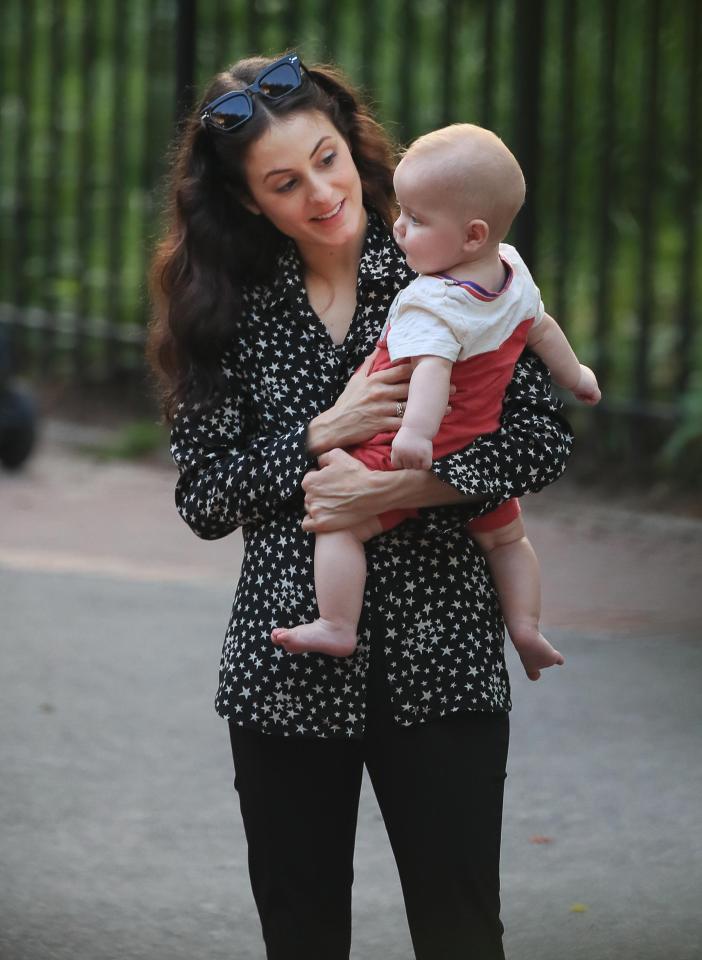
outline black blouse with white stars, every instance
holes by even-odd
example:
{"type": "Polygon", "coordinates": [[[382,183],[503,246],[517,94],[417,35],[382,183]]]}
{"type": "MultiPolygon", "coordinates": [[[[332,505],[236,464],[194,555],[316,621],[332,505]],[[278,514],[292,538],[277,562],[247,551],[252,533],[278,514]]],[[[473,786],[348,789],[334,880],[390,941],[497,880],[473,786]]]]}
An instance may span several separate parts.
{"type": "Polygon", "coordinates": [[[208,406],[181,403],[174,420],[171,451],[180,473],[176,489],[176,508],[195,533],[205,539],[218,539],[242,526],[245,553],[223,649],[215,706],[219,715],[242,726],[276,734],[325,738],[359,738],[364,732],[366,680],[370,645],[380,643],[396,721],[404,726],[463,710],[502,711],[510,709],[510,689],[504,661],[504,630],[495,592],[482,555],[468,534],[464,523],[510,497],[541,489],[562,474],[573,437],[551,393],[548,371],[532,353],[524,352],[506,395],[501,430],[475,440],[469,447],[434,462],[432,472],[463,493],[485,496],[480,505],[429,509],[367,543],[368,575],[357,650],[347,659],[315,654],[288,654],[269,640],[272,627],[310,621],[317,616],[313,577],[313,536],[300,528],[304,513],[301,479],[317,464],[305,448],[307,423],[334,404],[352,373],[374,349],[394,295],[413,278],[385,225],[371,213],[359,268],[356,310],[343,346],[337,348],[307,300],[299,257],[292,241],[281,257],[272,283],[244,290],[244,311],[223,361],[227,390],[208,406]]]}

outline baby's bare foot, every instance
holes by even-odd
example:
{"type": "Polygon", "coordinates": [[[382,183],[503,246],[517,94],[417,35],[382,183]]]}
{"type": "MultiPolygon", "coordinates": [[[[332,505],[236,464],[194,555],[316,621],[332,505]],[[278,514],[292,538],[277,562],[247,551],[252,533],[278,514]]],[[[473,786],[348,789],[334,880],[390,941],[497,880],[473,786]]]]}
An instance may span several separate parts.
{"type": "Polygon", "coordinates": [[[274,644],[283,647],[288,653],[318,652],[337,657],[346,657],[353,653],[357,644],[357,640],[355,628],[347,624],[340,625],[321,618],[311,623],[303,624],[291,629],[283,628],[276,628],[272,631],[271,638],[274,644]]]}
{"type": "Polygon", "coordinates": [[[563,656],[546,640],[536,627],[531,627],[510,631],[510,636],[523,664],[526,674],[530,680],[539,680],[541,670],[556,665],[563,665],[565,661],[563,656]]]}

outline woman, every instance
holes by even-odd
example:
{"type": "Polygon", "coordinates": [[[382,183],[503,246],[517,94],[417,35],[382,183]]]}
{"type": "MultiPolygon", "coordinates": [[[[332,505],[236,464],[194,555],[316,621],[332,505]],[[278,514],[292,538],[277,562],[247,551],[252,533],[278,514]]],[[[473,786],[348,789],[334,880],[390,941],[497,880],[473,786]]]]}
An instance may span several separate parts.
{"type": "Polygon", "coordinates": [[[328,67],[304,68],[294,54],[277,60],[249,59],[216,76],[185,128],[173,165],[169,227],[151,268],[155,315],[149,354],[167,385],[166,410],[173,423],[172,451],[180,472],[175,498],[181,515],[199,537],[215,540],[242,525],[246,552],[223,649],[216,709],[228,721],[238,790],[247,839],[252,884],[270,960],[338,960],[349,957],[353,844],[363,765],[369,771],[399,868],[417,960],[503,957],[499,913],[499,845],[508,733],[509,687],[503,659],[503,625],[483,558],[465,531],[465,521],[510,497],[538,489],[561,474],[572,438],[551,397],[545,368],[531,355],[521,358],[507,397],[501,431],[433,464],[432,471],[371,472],[340,448],[399,426],[408,383],[401,367],[366,376],[388,305],[411,276],[393,240],[392,151],[388,139],[338,72],[328,67]],[[357,524],[379,512],[402,507],[422,507],[421,517],[367,543],[368,577],[358,649],[350,658],[287,654],[269,640],[272,627],[314,619],[313,532],[357,524]]]}

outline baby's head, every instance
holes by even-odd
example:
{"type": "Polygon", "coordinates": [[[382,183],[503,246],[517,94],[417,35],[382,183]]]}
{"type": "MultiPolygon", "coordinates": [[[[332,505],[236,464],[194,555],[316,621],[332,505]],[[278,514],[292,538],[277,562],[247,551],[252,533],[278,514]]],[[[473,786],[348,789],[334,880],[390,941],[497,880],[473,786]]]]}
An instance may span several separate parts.
{"type": "Polygon", "coordinates": [[[411,267],[421,273],[446,272],[455,266],[481,258],[503,240],[524,201],[525,185],[523,174],[514,156],[493,132],[471,124],[455,124],[422,136],[409,147],[395,171],[394,185],[401,213],[395,225],[395,236],[411,267]]]}

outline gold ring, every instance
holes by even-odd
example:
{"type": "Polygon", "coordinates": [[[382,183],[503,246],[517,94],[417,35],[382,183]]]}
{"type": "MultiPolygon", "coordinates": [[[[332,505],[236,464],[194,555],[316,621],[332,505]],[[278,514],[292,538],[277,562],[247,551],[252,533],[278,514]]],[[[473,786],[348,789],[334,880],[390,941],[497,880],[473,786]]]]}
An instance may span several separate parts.
{"type": "Polygon", "coordinates": [[[396,401],[396,415],[399,419],[402,417],[405,411],[406,407],[406,403],[402,401],[396,401]]]}

